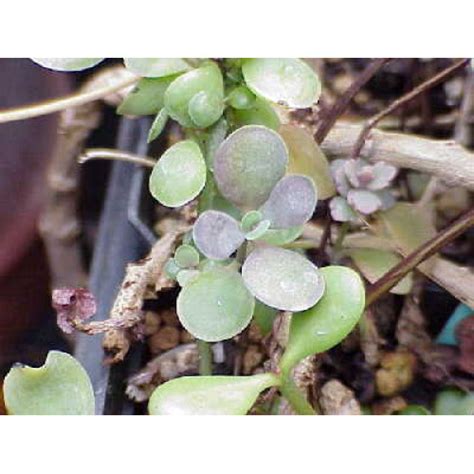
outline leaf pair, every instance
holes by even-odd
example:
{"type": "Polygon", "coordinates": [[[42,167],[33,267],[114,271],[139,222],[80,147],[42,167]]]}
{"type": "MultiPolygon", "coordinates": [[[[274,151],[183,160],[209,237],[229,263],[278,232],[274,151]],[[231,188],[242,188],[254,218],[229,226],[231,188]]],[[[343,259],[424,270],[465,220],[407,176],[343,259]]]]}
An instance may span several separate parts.
{"type": "Polygon", "coordinates": [[[321,273],[326,281],[326,291],[321,300],[309,310],[293,314],[291,322],[288,343],[280,362],[281,376],[269,373],[245,377],[211,376],[184,377],[161,384],[152,394],[149,404],[149,412],[153,415],[243,415],[253,406],[260,392],[272,386],[278,386],[296,364],[305,357],[328,350],[345,338],[358,322],[364,307],[364,286],[357,273],[347,267],[334,266],[321,269],[321,273]]]}

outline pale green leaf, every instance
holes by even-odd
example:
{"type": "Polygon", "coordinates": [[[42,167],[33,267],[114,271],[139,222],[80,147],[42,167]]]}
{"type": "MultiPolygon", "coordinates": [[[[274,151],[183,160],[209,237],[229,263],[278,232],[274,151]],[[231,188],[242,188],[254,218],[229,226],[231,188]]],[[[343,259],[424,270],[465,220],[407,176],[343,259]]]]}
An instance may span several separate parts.
{"type": "Polygon", "coordinates": [[[34,62],[46,68],[51,69],[57,71],[81,71],[92,67],[98,64],[104,60],[104,58],[31,58],[34,62]]]}
{"type": "Polygon", "coordinates": [[[177,143],[168,149],[156,163],[150,176],[149,187],[151,194],[162,204],[169,207],[178,207],[183,205],[195,198],[201,191],[205,185],[206,177],[206,164],[198,145],[194,142],[190,140],[186,140],[177,143]]]}
{"type": "Polygon", "coordinates": [[[242,276],[247,287],[256,298],[265,304],[278,309],[292,311],[300,311],[310,308],[321,298],[324,292],[324,281],[317,267],[304,257],[296,252],[275,247],[263,247],[253,250],[246,259],[242,268],[242,276]]]}
{"type": "MultiPolygon", "coordinates": [[[[165,94],[165,106],[170,116],[184,127],[193,128],[200,128],[204,122],[200,123],[195,123],[189,113],[189,106],[192,99],[198,94],[204,92],[205,102],[212,102],[212,117],[206,113],[204,115],[208,120],[205,121],[207,127],[219,119],[222,114],[224,107],[224,88],[222,75],[218,67],[215,63],[208,63],[208,64],[188,72],[176,78],[168,88],[165,94]]],[[[201,120],[203,116],[201,109],[199,116],[201,120]]]]}
{"type": "Polygon", "coordinates": [[[279,384],[279,379],[273,374],[268,373],[249,376],[207,376],[183,377],[172,380],[161,385],[154,391],[150,399],[148,408],[150,415],[245,415],[253,405],[262,391],[268,388],[279,384]]]}
{"type": "Polygon", "coordinates": [[[258,58],[245,60],[242,69],[243,74],[247,85],[255,94],[273,102],[290,107],[297,108],[304,108],[309,107],[315,103],[319,98],[321,91],[321,86],[318,78],[310,66],[300,59],[292,58],[258,58]]]}
{"type": "Polygon", "coordinates": [[[177,298],[177,311],[180,321],[186,330],[199,339],[212,342],[228,339],[240,333],[249,323],[253,313],[255,300],[245,286],[241,276],[238,272],[221,267],[216,268],[203,272],[184,287],[177,298]]]}
{"type": "Polygon", "coordinates": [[[167,77],[152,79],[143,78],[138,82],[134,88],[125,98],[117,109],[117,114],[124,115],[136,116],[157,114],[164,106],[164,95],[167,88],[176,76],[167,77]]]}
{"type": "Polygon", "coordinates": [[[474,415],[474,393],[466,393],[458,389],[448,388],[439,392],[436,398],[434,406],[434,415],[474,415]]]}
{"type": "Polygon", "coordinates": [[[359,320],[363,312],[365,304],[365,288],[360,276],[350,268],[339,266],[330,266],[321,268],[320,272],[325,282],[325,293],[318,303],[306,311],[294,314],[291,321],[289,337],[286,349],[280,362],[280,367],[283,373],[287,373],[301,360],[310,355],[326,351],[338,344],[350,333],[359,320]]]}
{"type": "Polygon", "coordinates": [[[149,143],[156,139],[161,134],[165,127],[168,120],[168,114],[164,108],[159,112],[151,125],[147,139],[147,143],[149,143]]]}
{"type": "Polygon", "coordinates": [[[277,114],[271,105],[265,100],[257,97],[253,105],[247,109],[233,110],[232,113],[233,120],[237,127],[248,125],[261,125],[269,128],[275,131],[278,131],[280,124],[280,120],[277,114]]]}
{"type": "Polygon", "coordinates": [[[151,78],[168,76],[190,70],[191,66],[187,62],[180,58],[124,58],[124,62],[127,69],[136,74],[143,77],[149,77],[151,78]]]}
{"type": "Polygon", "coordinates": [[[298,226],[285,229],[268,229],[266,233],[258,239],[260,240],[274,246],[282,246],[291,242],[295,240],[302,234],[303,230],[303,226],[298,226]]]}
{"type": "Polygon", "coordinates": [[[95,411],[95,403],[93,389],[89,378],[83,367],[69,354],[57,351],[50,351],[43,366],[35,368],[18,364],[12,367],[5,378],[3,388],[6,407],[9,415],[93,415],[95,411]]]}

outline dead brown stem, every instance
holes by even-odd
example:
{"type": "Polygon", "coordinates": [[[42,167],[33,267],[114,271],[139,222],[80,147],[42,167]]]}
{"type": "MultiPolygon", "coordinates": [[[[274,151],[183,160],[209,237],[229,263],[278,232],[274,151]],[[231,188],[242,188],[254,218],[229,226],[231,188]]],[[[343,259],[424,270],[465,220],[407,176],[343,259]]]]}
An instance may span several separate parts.
{"type": "Polygon", "coordinates": [[[449,226],[433,238],[428,241],[407,256],[403,260],[384,275],[368,289],[366,299],[366,307],[370,306],[374,301],[394,287],[400,280],[421,263],[436,253],[443,247],[454,239],[470,227],[474,225],[474,209],[471,209],[449,226]]]}
{"type": "Polygon", "coordinates": [[[316,131],[314,137],[317,143],[322,143],[324,139],[336,121],[344,112],[350,104],[353,98],[368,81],[391,59],[388,58],[378,58],[371,61],[367,67],[360,73],[356,79],[338,99],[334,105],[326,112],[322,121],[316,131]]]}
{"type": "Polygon", "coordinates": [[[356,158],[358,157],[371,130],[380,120],[389,115],[421,94],[440,83],[467,64],[471,60],[467,59],[462,59],[442,71],[433,77],[422,83],[400,98],[396,100],[386,108],[372,117],[365,123],[352,151],[351,157],[356,158]]]}

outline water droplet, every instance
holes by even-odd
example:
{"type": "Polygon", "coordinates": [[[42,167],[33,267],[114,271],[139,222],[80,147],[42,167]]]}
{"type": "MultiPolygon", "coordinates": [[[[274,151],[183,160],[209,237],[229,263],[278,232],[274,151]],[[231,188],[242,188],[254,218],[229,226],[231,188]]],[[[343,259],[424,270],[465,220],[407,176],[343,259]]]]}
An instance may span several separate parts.
{"type": "Polygon", "coordinates": [[[318,336],[322,336],[328,334],[328,332],[326,331],[318,330],[317,332],[316,330],[316,335],[318,336]]]}

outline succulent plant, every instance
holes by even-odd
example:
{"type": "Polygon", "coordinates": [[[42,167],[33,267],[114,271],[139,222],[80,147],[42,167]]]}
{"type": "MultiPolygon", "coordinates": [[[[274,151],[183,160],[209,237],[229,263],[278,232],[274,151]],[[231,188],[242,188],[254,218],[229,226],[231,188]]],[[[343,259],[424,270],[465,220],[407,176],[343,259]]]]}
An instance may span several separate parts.
{"type": "Polygon", "coordinates": [[[357,159],[337,159],[331,162],[331,171],[339,196],[334,197],[330,202],[330,209],[333,220],[344,222],[359,222],[358,213],[369,215],[380,210],[384,210],[393,206],[395,199],[388,188],[397,173],[397,167],[381,162],[371,164],[361,158],[357,159]]]}

